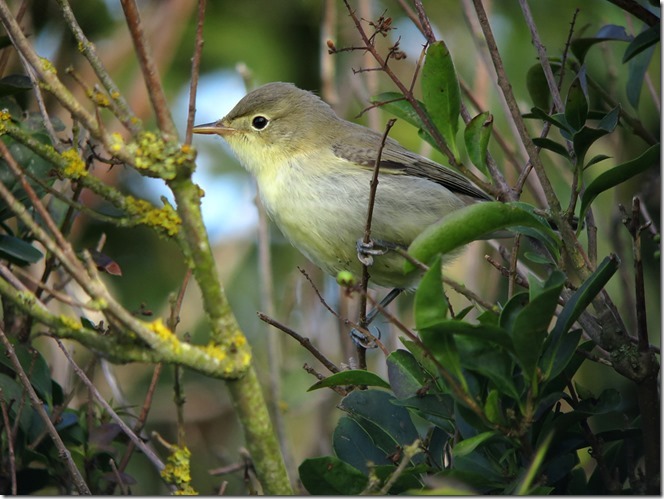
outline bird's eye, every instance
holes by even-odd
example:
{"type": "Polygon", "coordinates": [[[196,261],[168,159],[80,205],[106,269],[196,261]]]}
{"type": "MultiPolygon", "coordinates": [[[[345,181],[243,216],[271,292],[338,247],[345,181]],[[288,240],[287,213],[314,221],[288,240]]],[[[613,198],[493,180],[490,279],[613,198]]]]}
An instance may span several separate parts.
{"type": "Polygon", "coordinates": [[[265,128],[268,124],[269,122],[268,118],[264,117],[265,116],[258,115],[253,118],[251,123],[253,128],[256,130],[261,130],[265,128]]]}

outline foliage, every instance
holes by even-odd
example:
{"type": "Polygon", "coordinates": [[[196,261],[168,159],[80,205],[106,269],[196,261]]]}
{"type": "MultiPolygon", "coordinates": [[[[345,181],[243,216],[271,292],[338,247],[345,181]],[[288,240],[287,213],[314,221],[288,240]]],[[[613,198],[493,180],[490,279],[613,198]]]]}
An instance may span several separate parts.
{"type": "MultiPolygon", "coordinates": [[[[376,331],[367,324],[365,304],[374,295],[344,276],[337,276],[347,295],[360,296],[359,321],[335,311],[328,292],[317,290],[315,270],[302,271],[316,292],[296,292],[282,262],[293,268],[291,251],[273,239],[275,283],[269,281],[267,229],[259,233],[259,254],[243,253],[237,268],[230,269],[233,250],[215,260],[200,204],[211,201],[193,179],[198,154],[191,142],[192,107],[181,142],[166,100],[177,84],[190,80],[193,94],[199,67],[234,63],[242,52],[257,73],[256,79],[314,81],[317,12],[305,2],[278,3],[267,17],[262,2],[207,2],[208,29],[202,54],[202,24],[193,22],[194,1],[140,7],[154,16],[159,7],[184,24],[161,32],[175,41],[175,31],[197,43],[155,43],[159,53],[153,59],[139,28],[153,21],[150,14],[141,18],[132,0],[122,0],[123,13],[149,94],[127,102],[134,76],[128,67],[116,68],[117,86],[97,55],[116,22],[102,1],[71,2],[52,3],[27,2],[35,32],[66,31],[58,57],[40,57],[4,1],[0,3],[0,19],[7,33],[0,45],[21,55],[12,66],[0,55],[0,416],[0,481],[3,493],[191,493],[224,490],[235,472],[230,492],[291,493],[297,477],[310,494],[655,494],[660,492],[659,350],[647,325],[656,321],[660,281],[651,275],[659,260],[658,199],[648,195],[660,156],[659,134],[647,104],[658,98],[643,91],[658,68],[659,18],[636,2],[624,2],[627,25],[581,26],[574,12],[565,44],[542,43],[540,33],[567,32],[569,20],[544,23],[539,2],[499,3],[495,12],[529,37],[520,47],[500,48],[481,0],[468,0],[453,8],[434,2],[392,2],[379,13],[371,2],[328,2],[320,29],[327,33],[335,21],[344,45],[328,40],[326,57],[348,71],[336,78],[326,73],[320,87],[338,89],[347,115],[358,84],[375,108],[413,126],[433,157],[454,167],[497,199],[460,209],[427,229],[408,247],[406,268],[424,271],[409,311],[383,312],[398,334],[399,346],[368,355],[363,349],[328,352],[332,328],[376,331]],[[453,280],[446,255],[473,241],[500,238],[479,282],[453,280]],[[126,402],[121,389],[103,396],[96,365],[114,387],[110,365],[144,364],[150,372],[126,371],[137,401],[126,402]],[[479,100],[467,84],[469,67],[481,60],[496,73],[496,96],[479,100]],[[255,326],[255,309],[266,310],[258,316],[299,341],[281,357],[255,326]],[[406,23],[425,40],[420,60],[407,59],[400,41],[406,23]],[[439,27],[471,15],[473,50],[439,27]],[[304,370],[318,379],[308,390],[294,372],[311,353],[332,374],[326,377],[307,363],[304,370]],[[220,398],[219,379],[229,388],[225,407],[243,431],[224,420],[225,411],[203,416],[220,398]],[[147,179],[160,182],[172,197],[153,200],[137,186],[147,179]],[[311,340],[268,316],[286,315],[327,349],[321,354],[311,340]],[[188,70],[166,72],[162,89],[156,63],[172,58],[188,70]],[[58,381],[58,355],[76,384],[69,387],[58,381]],[[618,53],[619,67],[602,68],[602,51],[618,53]],[[191,294],[190,275],[197,281],[196,311],[182,304],[191,294]],[[60,340],[74,340],[85,353],[76,360],[60,340]],[[509,70],[503,64],[511,51],[528,55],[509,70]],[[337,316],[326,322],[316,310],[320,302],[337,316]],[[172,389],[159,380],[164,366],[172,376],[172,389]],[[351,368],[337,367],[330,358],[348,358],[351,368]],[[86,68],[69,66],[69,59],[85,59],[86,68]],[[380,86],[368,83],[378,72],[385,80],[380,86]],[[624,227],[607,222],[618,211],[624,227]],[[633,199],[631,207],[615,206],[623,198],[633,199]],[[290,314],[295,295],[305,295],[290,314]],[[333,431],[318,434],[333,419],[333,431]],[[129,265],[116,261],[123,251],[129,265]],[[294,409],[284,416],[287,399],[294,409]]],[[[604,1],[613,21],[624,12],[604,1]]],[[[416,135],[395,126],[406,142],[416,135]]],[[[248,87],[253,77],[240,70],[248,87]]]]}

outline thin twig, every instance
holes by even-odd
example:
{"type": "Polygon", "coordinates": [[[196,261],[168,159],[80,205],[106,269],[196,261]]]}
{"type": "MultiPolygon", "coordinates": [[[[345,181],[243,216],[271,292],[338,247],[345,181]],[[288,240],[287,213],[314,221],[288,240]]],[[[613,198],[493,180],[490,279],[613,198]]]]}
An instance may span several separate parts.
{"type": "Polygon", "coordinates": [[[158,126],[162,133],[170,139],[176,139],[177,133],[162,86],[159,72],[146,41],[140,16],[135,0],[120,0],[134,44],[136,52],[145,81],[152,106],[154,110],[158,126]]]}
{"type": "Polygon", "coordinates": [[[9,469],[11,488],[11,495],[17,495],[17,487],[16,464],[14,449],[14,437],[12,434],[12,429],[9,418],[7,403],[4,393],[0,386],[0,407],[2,414],[2,418],[5,430],[8,453],[9,469]]]}
{"type": "Polygon", "coordinates": [[[198,0],[197,22],[194,52],[192,59],[191,77],[187,123],[185,139],[185,144],[191,144],[193,135],[192,129],[193,129],[196,110],[196,97],[200,71],[200,64],[204,42],[203,35],[203,29],[205,17],[206,4],[206,0],[198,0]]]}
{"type": "MultiPolygon", "coordinates": [[[[378,179],[382,154],[383,149],[389,133],[397,119],[390,119],[386,124],[376,156],[374,164],[372,179],[371,178],[366,220],[363,238],[363,243],[368,246],[371,242],[371,229],[377,189],[379,181],[378,179]]],[[[363,327],[367,327],[366,308],[367,302],[366,297],[368,284],[370,276],[367,262],[362,259],[362,270],[360,304],[360,313],[359,324],[363,327]]],[[[363,346],[358,345],[357,350],[359,361],[359,369],[366,369],[366,350],[363,346]]]]}
{"type": "Polygon", "coordinates": [[[164,470],[164,464],[160,459],[136,434],[117,414],[110,405],[99,392],[92,382],[81,368],[76,363],[62,343],[59,338],[54,338],[57,344],[71,365],[77,375],[91,392],[94,397],[109,415],[114,422],[118,424],[127,437],[135,444],[158,471],[164,470]]]}
{"type": "Polygon", "coordinates": [[[126,128],[133,134],[137,134],[140,130],[139,122],[129,106],[121,92],[104,67],[102,62],[96,52],[94,44],[88,40],[77,21],[75,16],[67,0],[57,0],[66,23],[78,43],[78,47],[87,60],[109,95],[112,109],[115,115],[126,128]]]}
{"type": "Polygon", "coordinates": [[[542,68],[553,99],[554,106],[554,110],[558,112],[563,112],[564,106],[559,90],[558,85],[556,81],[544,46],[540,38],[533,18],[532,13],[526,0],[519,0],[526,24],[530,30],[531,38],[539,57],[539,61],[542,68]]]}
{"type": "Polygon", "coordinates": [[[332,373],[337,373],[341,371],[317,349],[313,345],[309,339],[300,335],[290,328],[269,317],[261,312],[257,312],[259,319],[273,326],[287,334],[298,341],[298,342],[310,352],[332,373]]]}
{"type": "Polygon", "coordinates": [[[90,495],[91,492],[73,460],[70,452],[65,445],[58,432],[46,411],[43,403],[35,391],[17,356],[2,327],[0,327],[0,339],[5,349],[5,355],[7,355],[21,383],[29,396],[33,409],[37,412],[45,425],[58,451],[59,456],[63,462],[70,476],[77,491],[81,494],[90,495]]]}

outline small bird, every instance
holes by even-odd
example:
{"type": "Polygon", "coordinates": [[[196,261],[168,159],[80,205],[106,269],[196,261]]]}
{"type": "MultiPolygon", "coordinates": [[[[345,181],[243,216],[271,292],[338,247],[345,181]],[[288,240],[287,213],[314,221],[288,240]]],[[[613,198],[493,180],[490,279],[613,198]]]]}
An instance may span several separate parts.
{"type": "Polygon", "coordinates": [[[373,261],[370,270],[371,282],[382,286],[403,289],[414,288],[422,275],[419,271],[403,273],[404,259],[394,249],[398,247],[405,248],[427,227],[451,212],[472,203],[492,199],[485,192],[458,173],[406,149],[393,139],[387,139],[382,150],[371,229],[373,250],[357,244],[362,239],[366,222],[371,179],[383,134],[341,118],[319,97],[290,83],[275,82],[264,85],[249,93],[223,118],[215,122],[194,126],[194,134],[218,134],[225,139],[244,167],[256,178],[261,199],[268,213],[287,239],[311,261],[329,274],[336,276],[341,271],[350,271],[356,278],[362,274],[362,258],[371,253],[373,261]]]}

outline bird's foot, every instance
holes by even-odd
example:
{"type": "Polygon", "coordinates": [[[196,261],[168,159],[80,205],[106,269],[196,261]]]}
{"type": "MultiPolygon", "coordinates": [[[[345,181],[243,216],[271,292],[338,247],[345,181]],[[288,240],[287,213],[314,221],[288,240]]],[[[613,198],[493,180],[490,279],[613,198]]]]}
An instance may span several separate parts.
{"type": "Polygon", "coordinates": [[[373,265],[373,257],[383,255],[390,250],[389,246],[381,241],[370,240],[369,242],[365,242],[361,239],[359,239],[356,244],[358,258],[362,264],[369,266],[373,265]]]}
{"type": "Polygon", "coordinates": [[[375,326],[370,326],[367,330],[371,333],[371,337],[367,335],[355,328],[352,328],[350,332],[351,339],[356,346],[361,347],[366,349],[370,349],[377,348],[376,340],[381,338],[381,333],[379,329],[375,326]]]}

